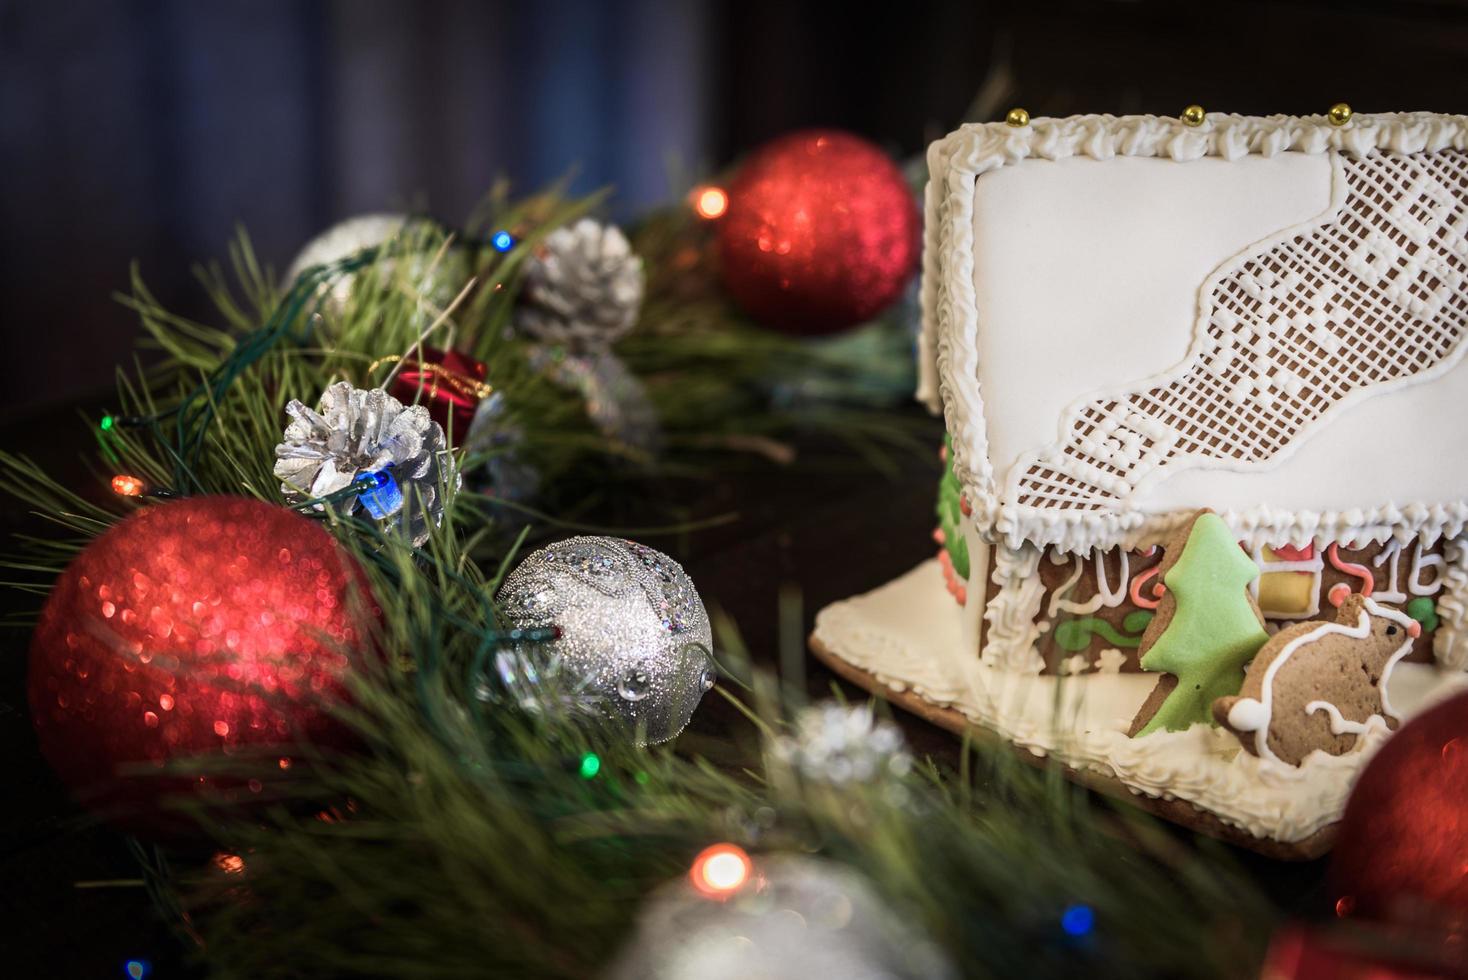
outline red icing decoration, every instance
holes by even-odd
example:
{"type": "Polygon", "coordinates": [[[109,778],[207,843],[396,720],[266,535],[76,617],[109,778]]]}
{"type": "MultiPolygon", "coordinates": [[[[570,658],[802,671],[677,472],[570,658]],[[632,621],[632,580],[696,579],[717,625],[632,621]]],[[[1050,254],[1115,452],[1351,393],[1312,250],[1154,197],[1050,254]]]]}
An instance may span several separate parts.
{"type": "Polygon", "coordinates": [[[1309,561],[1313,559],[1315,554],[1313,542],[1303,546],[1271,546],[1271,550],[1279,561],[1292,562],[1309,561]]]}
{"type": "Polygon", "coordinates": [[[343,731],[324,709],[326,700],[340,696],[350,657],[366,642],[376,615],[362,570],[321,525],[284,508],[245,497],[195,497],[141,509],[104,533],[79,554],[56,581],[31,641],[28,698],[43,754],[67,785],[96,802],[151,813],[165,793],[179,791],[182,780],[120,775],[120,767],[258,746],[342,740],[343,731]]]}
{"type": "Polygon", "coordinates": [[[1352,790],[1339,830],[1331,868],[1332,882],[1357,915],[1423,928],[1450,930],[1468,927],[1468,694],[1461,694],[1426,711],[1403,726],[1368,763],[1352,790]]]}
{"type": "Polygon", "coordinates": [[[915,199],[900,170],[881,149],[854,135],[832,129],[797,132],[768,143],[748,158],[729,187],[729,209],[718,225],[722,280],[737,303],[759,322],[796,334],[827,334],[869,320],[898,298],[912,276],[920,253],[920,221],[915,199]]]}
{"type": "Polygon", "coordinates": [[[967,499],[966,495],[961,495],[959,502],[961,513],[965,516],[971,516],[972,512],[971,505],[967,499]]]}

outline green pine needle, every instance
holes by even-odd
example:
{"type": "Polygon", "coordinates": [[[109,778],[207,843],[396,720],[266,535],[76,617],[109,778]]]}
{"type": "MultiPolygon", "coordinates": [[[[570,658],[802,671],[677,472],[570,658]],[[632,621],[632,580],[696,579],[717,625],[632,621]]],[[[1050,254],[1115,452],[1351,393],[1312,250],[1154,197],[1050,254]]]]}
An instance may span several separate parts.
{"type": "MultiPolygon", "coordinates": [[[[749,663],[731,626],[720,622],[721,688],[750,722],[726,743],[684,739],[702,753],[635,748],[626,734],[576,709],[576,688],[550,677],[528,705],[494,671],[496,653],[538,654],[533,642],[508,643],[491,597],[506,573],[544,528],[583,529],[622,482],[654,473],[705,477],[707,461],[790,462],[792,441],[829,442],[882,471],[931,455],[921,427],[879,409],[907,376],[885,379],[872,365],[904,361],[907,337],[892,324],[845,344],[811,344],[759,330],[730,309],[707,270],[708,231],[673,210],[650,217],[632,236],[650,274],[641,324],[617,350],[645,383],[667,434],[668,457],[638,461],[597,435],[577,400],[534,371],[509,325],[526,258],[550,230],[596,207],[599,198],[567,199],[558,189],[518,202],[496,186],[458,239],[416,223],[400,239],[281,290],[241,233],[223,267],[198,271],[218,310],[215,324],[194,323],[165,311],[136,274],[126,303],[138,314],[154,363],[120,376],[110,420],[86,419],[100,443],[96,487],[64,487],[26,458],[0,454],[7,485],[53,526],[55,534],[23,541],[8,567],[34,595],[90,540],[148,500],[97,496],[112,473],[127,473],[162,491],[243,495],[281,503],[273,459],[291,397],[311,405],[337,379],[372,387],[421,345],[460,349],[483,361],[524,437],[515,450],[541,473],[545,490],[532,507],[445,488],[444,524],[418,549],[369,520],[315,512],[366,567],[383,614],[378,658],[359,658],[349,707],[335,707],[359,743],[350,753],[308,745],[176,764],[170,772],[226,771],[261,785],[246,806],[179,801],[244,868],[236,871],[181,855],[138,848],[153,899],[212,977],[594,977],[630,936],[641,901],[713,841],[733,840],[752,852],[813,851],[860,868],[893,907],[925,929],[969,977],[1065,976],[1120,967],[1132,976],[1217,977],[1249,974],[1267,937],[1275,910],[1218,847],[1185,847],[1148,817],[1101,801],[996,749],[967,747],[957,772],[929,763],[893,785],[814,783],[769,751],[801,695],[749,663]],[[475,283],[443,309],[419,293],[420,277],[454,250],[464,253],[475,283]],[[358,275],[350,300],[339,312],[318,298],[316,284],[346,270],[358,275]],[[1079,941],[1060,930],[1063,911],[1080,903],[1095,911],[1094,933],[1079,941]],[[496,228],[516,229],[517,245],[503,256],[478,243],[496,228]]],[[[665,532],[701,526],[674,512],[665,532]]]]}

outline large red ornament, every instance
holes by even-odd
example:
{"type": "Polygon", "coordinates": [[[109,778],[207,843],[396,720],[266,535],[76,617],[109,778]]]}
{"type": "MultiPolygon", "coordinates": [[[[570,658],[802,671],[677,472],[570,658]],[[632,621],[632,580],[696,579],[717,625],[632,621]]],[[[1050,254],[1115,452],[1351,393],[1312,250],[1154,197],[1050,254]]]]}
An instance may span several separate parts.
{"type": "Polygon", "coordinates": [[[342,732],[327,710],[330,700],[341,697],[344,675],[370,635],[376,612],[363,570],[320,525],[285,508],[242,497],[195,497],[148,507],[119,522],[84,549],[60,576],[42,612],[30,649],[29,700],[43,755],[77,794],[137,827],[131,811],[153,812],[162,795],[178,791],[179,781],[147,776],[147,771],[177,758],[278,744],[285,769],[291,743],[336,741],[342,732]]]}
{"type": "Polygon", "coordinates": [[[1349,798],[1333,853],[1332,878],[1339,894],[1339,910],[1420,928],[1451,932],[1468,930],[1468,694],[1459,695],[1414,718],[1387,741],[1361,774],[1349,798]]]}
{"type": "Polygon", "coordinates": [[[898,298],[911,277],[919,255],[920,224],[915,199],[899,169],[880,149],[856,136],[836,130],[797,132],[769,143],[749,157],[728,189],[728,209],[718,228],[723,282],[738,304],[759,322],[797,334],[828,334],[870,319],[898,298]]]}

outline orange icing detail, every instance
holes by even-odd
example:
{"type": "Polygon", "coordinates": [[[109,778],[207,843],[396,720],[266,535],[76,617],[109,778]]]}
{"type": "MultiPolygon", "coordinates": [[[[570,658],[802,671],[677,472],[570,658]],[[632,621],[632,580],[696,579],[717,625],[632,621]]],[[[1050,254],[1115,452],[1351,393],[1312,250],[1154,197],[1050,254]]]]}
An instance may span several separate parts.
{"type": "Polygon", "coordinates": [[[1166,590],[1165,585],[1159,582],[1154,585],[1151,591],[1156,598],[1152,599],[1144,598],[1141,593],[1142,586],[1160,572],[1160,564],[1144,571],[1133,578],[1129,591],[1132,602],[1137,606],[1144,609],[1155,609],[1159,604],[1160,599],[1166,590]]]}
{"type": "MultiPolygon", "coordinates": [[[[1361,595],[1370,597],[1374,589],[1374,576],[1371,571],[1362,565],[1341,560],[1338,553],[1338,544],[1332,543],[1325,552],[1331,565],[1340,571],[1362,581],[1361,595]]],[[[1338,607],[1351,592],[1350,588],[1344,583],[1338,583],[1328,592],[1328,598],[1332,605],[1338,607]]]]}

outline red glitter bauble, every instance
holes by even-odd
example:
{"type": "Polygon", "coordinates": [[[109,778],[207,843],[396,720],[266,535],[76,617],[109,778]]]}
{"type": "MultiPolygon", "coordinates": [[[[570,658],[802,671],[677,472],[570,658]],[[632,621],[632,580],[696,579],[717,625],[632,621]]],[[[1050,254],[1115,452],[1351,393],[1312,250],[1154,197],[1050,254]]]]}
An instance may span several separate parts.
{"type": "Polygon", "coordinates": [[[854,135],[837,131],[805,131],[779,138],[750,155],[728,189],[729,205],[718,229],[723,283],[740,306],[760,323],[796,334],[828,334],[870,319],[898,298],[911,277],[919,255],[919,218],[915,200],[900,170],[880,149],[854,135]]]}
{"type": "Polygon", "coordinates": [[[29,702],[44,756],[77,795],[109,811],[152,811],[162,795],[179,790],[179,780],[146,776],[172,759],[262,746],[281,746],[280,768],[289,768],[289,744],[333,742],[343,733],[327,708],[342,692],[344,675],[369,637],[376,613],[363,571],[321,525],[284,508],[243,497],[196,497],[146,507],[114,526],[85,548],[59,577],[41,615],[30,649],[29,702]]]}
{"type": "Polygon", "coordinates": [[[1448,931],[1468,929],[1468,694],[1459,695],[1424,712],[1391,737],[1364,769],[1350,795],[1332,856],[1332,880],[1338,890],[1337,911],[1420,927],[1448,931]]]}

